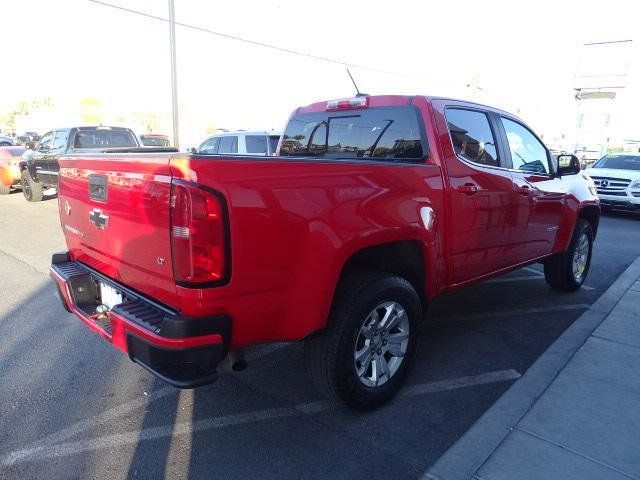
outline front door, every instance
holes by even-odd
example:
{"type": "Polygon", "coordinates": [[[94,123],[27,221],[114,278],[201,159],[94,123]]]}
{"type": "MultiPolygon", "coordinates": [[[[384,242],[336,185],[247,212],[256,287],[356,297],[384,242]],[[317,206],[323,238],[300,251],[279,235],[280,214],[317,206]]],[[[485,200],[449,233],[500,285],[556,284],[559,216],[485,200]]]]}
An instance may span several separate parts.
{"type": "Polygon", "coordinates": [[[46,185],[49,179],[48,170],[48,157],[52,144],[55,132],[51,131],[44,134],[38,144],[30,162],[32,167],[31,172],[33,178],[46,185]]]}
{"type": "Polygon", "coordinates": [[[444,164],[450,184],[451,224],[450,244],[451,260],[451,284],[458,284],[478,278],[511,265],[513,257],[509,240],[516,222],[516,212],[513,200],[513,180],[505,159],[500,157],[495,127],[490,121],[488,112],[449,102],[444,110],[446,122],[437,122],[444,159],[444,164]],[[444,127],[447,131],[445,136],[441,131],[444,127]]]}
{"type": "Polygon", "coordinates": [[[497,116],[497,124],[505,144],[505,155],[509,157],[514,185],[514,201],[517,206],[517,218],[511,242],[513,249],[515,263],[529,261],[551,253],[558,232],[566,198],[566,190],[561,179],[554,175],[550,160],[550,153],[530,129],[518,121],[502,116],[497,116]]]}

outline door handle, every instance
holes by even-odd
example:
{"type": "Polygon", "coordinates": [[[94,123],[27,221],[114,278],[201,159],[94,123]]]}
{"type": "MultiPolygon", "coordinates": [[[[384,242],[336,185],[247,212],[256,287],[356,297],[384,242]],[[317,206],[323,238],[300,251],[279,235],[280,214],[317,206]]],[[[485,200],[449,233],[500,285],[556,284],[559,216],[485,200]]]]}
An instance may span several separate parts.
{"type": "Polygon", "coordinates": [[[456,189],[460,192],[467,195],[473,195],[477,193],[480,189],[476,184],[470,183],[466,183],[466,184],[458,186],[456,189]]]}
{"type": "Polygon", "coordinates": [[[527,185],[520,186],[516,185],[515,188],[516,192],[522,195],[529,196],[532,191],[531,187],[530,187],[527,185]]]}

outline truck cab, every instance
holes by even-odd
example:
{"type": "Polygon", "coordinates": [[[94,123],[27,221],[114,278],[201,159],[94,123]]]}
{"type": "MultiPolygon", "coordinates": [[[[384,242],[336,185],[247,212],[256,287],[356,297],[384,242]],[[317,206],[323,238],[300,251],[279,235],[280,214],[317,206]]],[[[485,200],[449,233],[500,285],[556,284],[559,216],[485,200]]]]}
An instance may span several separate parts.
{"type": "Polygon", "coordinates": [[[33,153],[26,156],[20,164],[23,193],[27,201],[40,201],[44,190],[57,186],[59,170],[58,158],[63,155],[75,152],[100,151],[111,148],[131,148],[140,147],[141,143],[133,132],[129,128],[102,126],[87,127],[61,128],[45,133],[34,148],[33,153]]]}

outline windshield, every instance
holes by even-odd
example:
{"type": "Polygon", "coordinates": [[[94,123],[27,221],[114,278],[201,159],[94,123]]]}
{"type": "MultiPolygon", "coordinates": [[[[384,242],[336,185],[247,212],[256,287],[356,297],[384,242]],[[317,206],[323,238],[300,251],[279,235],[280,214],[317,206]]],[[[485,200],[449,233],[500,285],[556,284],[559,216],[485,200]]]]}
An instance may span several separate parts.
{"type": "Polygon", "coordinates": [[[640,170],[640,155],[607,155],[595,163],[592,168],[606,168],[611,169],[634,170],[640,170]]]}

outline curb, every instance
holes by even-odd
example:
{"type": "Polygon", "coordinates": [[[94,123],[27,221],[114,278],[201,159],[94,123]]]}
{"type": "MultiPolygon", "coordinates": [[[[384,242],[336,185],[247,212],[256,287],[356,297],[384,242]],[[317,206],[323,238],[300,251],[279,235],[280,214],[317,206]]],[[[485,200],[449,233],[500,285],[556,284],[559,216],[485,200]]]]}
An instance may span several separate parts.
{"type": "Polygon", "coordinates": [[[577,319],[573,323],[498,400],[493,406],[489,408],[463,436],[443,454],[424,476],[424,480],[464,480],[471,479],[511,431],[513,427],[520,421],[572,357],[607,316],[630,287],[634,285],[640,276],[640,257],[638,257],[618,278],[593,305],[577,319]]]}

